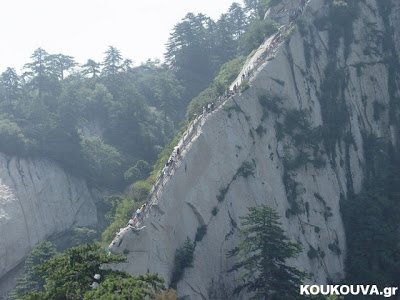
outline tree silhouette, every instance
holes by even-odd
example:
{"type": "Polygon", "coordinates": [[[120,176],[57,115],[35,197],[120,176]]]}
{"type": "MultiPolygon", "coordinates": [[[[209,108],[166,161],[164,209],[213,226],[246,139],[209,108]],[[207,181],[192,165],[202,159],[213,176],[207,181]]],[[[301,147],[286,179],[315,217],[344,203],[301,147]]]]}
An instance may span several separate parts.
{"type": "Polygon", "coordinates": [[[248,207],[249,213],[243,217],[239,217],[244,221],[240,223],[243,227],[240,231],[241,242],[233,249],[228,252],[228,257],[238,256],[240,261],[235,263],[229,272],[240,270],[245,270],[238,278],[238,284],[233,293],[238,294],[244,290],[254,294],[251,299],[295,299],[299,298],[299,287],[306,275],[306,273],[300,271],[293,267],[287,266],[285,262],[288,258],[292,258],[302,251],[300,244],[291,242],[285,234],[279,221],[279,215],[271,208],[265,205],[257,207],[248,207]]]}

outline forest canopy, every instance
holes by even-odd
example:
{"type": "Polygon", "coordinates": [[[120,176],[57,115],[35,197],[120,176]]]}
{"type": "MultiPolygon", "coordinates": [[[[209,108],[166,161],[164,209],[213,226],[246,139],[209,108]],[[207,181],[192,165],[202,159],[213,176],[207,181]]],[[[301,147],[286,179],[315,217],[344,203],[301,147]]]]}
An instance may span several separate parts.
{"type": "Polygon", "coordinates": [[[135,180],[144,179],[149,173],[148,166],[143,173],[135,167],[139,160],[153,166],[159,153],[172,139],[179,123],[184,117],[189,102],[211,84],[223,64],[241,55],[247,55],[277,28],[272,21],[261,22],[261,13],[270,1],[245,1],[244,7],[235,2],[216,22],[205,15],[189,13],[173,28],[166,46],[165,63],[149,60],[139,66],[133,66],[132,60],[123,57],[120,51],[114,46],[108,46],[100,63],[88,58],[86,63],[79,65],[71,55],[49,53],[43,48],[37,48],[24,66],[23,73],[18,75],[14,68],[7,68],[0,76],[0,152],[23,157],[42,157],[54,160],[70,172],[87,179],[90,184],[119,189],[135,180]]]}

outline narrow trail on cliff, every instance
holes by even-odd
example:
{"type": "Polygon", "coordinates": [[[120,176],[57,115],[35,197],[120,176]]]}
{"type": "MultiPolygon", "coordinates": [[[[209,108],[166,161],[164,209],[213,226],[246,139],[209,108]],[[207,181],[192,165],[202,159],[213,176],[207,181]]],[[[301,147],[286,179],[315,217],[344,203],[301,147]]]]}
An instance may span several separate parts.
{"type": "Polygon", "coordinates": [[[175,172],[183,163],[186,153],[190,150],[191,146],[201,133],[201,128],[213,114],[222,109],[229,100],[240,94],[240,87],[246,81],[250,84],[257,74],[260,68],[268,57],[274,57],[282,44],[285,40],[285,38],[293,28],[297,20],[302,14],[309,1],[303,1],[303,6],[299,6],[297,10],[291,10],[284,6],[274,15],[280,17],[287,15],[291,16],[289,24],[284,24],[280,26],[277,33],[265,39],[252,57],[248,58],[235,80],[230,84],[226,93],[213,101],[215,108],[209,111],[205,110],[192,121],[175,148],[179,148],[180,154],[176,156],[172,163],[168,172],[161,171],[149,193],[146,209],[142,212],[141,221],[139,221],[133,226],[128,224],[125,228],[121,228],[115,239],[112,241],[111,245],[120,244],[125,233],[130,229],[138,231],[144,228],[145,220],[153,208],[158,209],[157,205],[159,198],[168,182],[175,172]]]}

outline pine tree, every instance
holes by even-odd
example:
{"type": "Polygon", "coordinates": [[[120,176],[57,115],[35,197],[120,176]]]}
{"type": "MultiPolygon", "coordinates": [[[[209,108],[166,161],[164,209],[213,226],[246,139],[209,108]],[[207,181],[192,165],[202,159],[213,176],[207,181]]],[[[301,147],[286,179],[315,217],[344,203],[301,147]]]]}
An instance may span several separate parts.
{"type": "Polygon", "coordinates": [[[31,78],[31,83],[38,88],[39,99],[41,99],[45,81],[46,74],[48,70],[46,63],[49,55],[43,48],[39,48],[34,51],[31,57],[32,61],[24,65],[24,68],[29,70],[23,74],[31,78]]]}
{"type": "Polygon", "coordinates": [[[6,71],[1,74],[0,79],[0,86],[2,87],[3,93],[3,97],[7,102],[12,103],[11,102],[19,99],[21,91],[21,84],[20,79],[14,68],[7,68],[6,71]]]}
{"type": "Polygon", "coordinates": [[[91,59],[90,59],[85,63],[87,64],[82,65],[82,75],[87,76],[85,75],[91,74],[91,78],[97,78],[99,73],[100,73],[100,64],[91,59]]]}
{"type": "Polygon", "coordinates": [[[211,19],[202,14],[195,15],[189,12],[182,21],[175,25],[167,44],[167,51],[165,54],[165,59],[168,66],[175,71],[178,80],[181,80],[188,93],[185,97],[192,97],[197,94],[209,84],[214,74],[211,62],[212,45],[211,34],[212,29],[213,25],[211,19]]]}
{"type": "Polygon", "coordinates": [[[151,274],[141,275],[133,277],[123,272],[122,274],[108,276],[99,286],[97,290],[90,291],[85,294],[84,300],[101,299],[139,299],[153,299],[154,295],[159,293],[165,290],[164,281],[163,279],[155,274],[151,274]]]}
{"type": "Polygon", "coordinates": [[[122,57],[120,51],[116,48],[110,45],[108,49],[105,53],[106,55],[103,62],[103,66],[102,75],[104,76],[108,76],[115,77],[120,71],[122,67],[121,65],[122,61],[122,57]]]}
{"type": "Polygon", "coordinates": [[[238,278],[239,285],[235,288],[234,293],[238,294],[244,290],[250,293],[255,293],[251,299],[295,299],[299,298],[299,287],[306,275],[306,273],[300,271],[293,267],[287,266],[284,262],[289,258],[294,257],[301,252],[301,248],[300,244],[291,242],[284,232],[279,221],[279,215],[271,208],[265,205],[257,207],[248,207],[249,214],[241,218],[243,227],[240,231],[241,242],[233,249],[228,252],[228,257],[239,256],[239,261],[235,263],[229,272],[240,270],[244,271],[238,278]]]}
{"type": "Polygon", "coordinates": [[[76,66],[78,64],[74,61],[73,57],[61,54],[57,54],[53,55],[49,55],[47,59],[47,65],[51,73],[52,74],[58,78],[59,80],[63,80],[65,71],[66,71],[76,66]]]}
{"type": "Polygon", "coordinates": [[[122,64],[123,60],[122,56],[119,50],[113,46],[109,46],[108,50],[105,53],[105,57],[102,64],[103,68],[101,74],[103,78],[105,84],[112,95],[116,98],[118,98],[120,93],[119,94],[121,82],[121,73],[123,70],[122,64]]]}
{"type": "Polygon", "coordinates": [[[154,274],[149,274],[133,277],[127,273],[104,268],[106,264],[126,261],[125,257],[113,255],[108,255],[101,249],[99,244],[85,245],[68,249],[67,251],[42,262],[42,264],[34,268],[39,276],[45,280],[44,291],[32,291],[18,299],[25,300],[42,300],[65,299],[149,299],[155,294],[165,290],[164,279],[154,274]],[[99,274],[101,278],[94,278],[95,274],[99,274]],[[98,283],[97,288],[92,285],[96,282],[98,283]]]}
{"type": "Polygon", "coordinates": [[[40,265],[33,268],[39,276],[45,280],[45,292],[36,292],[30,293],[23,297],[24,300],[43,299],[83,299],[85,293],[89,291],[93,282],[93,276],[100,273],[102,277],[113,272],[105,269],[101,269],[101,265],[107,263],[124,261],[125,259],[119,256],[110,256],[101,251],[99,243],[91,245],[87,244],[82,246],[68,249],[67,251],[42,262],[40,265]]]}
{"type": "Polygon", "coordinates": [[[27,257],[25,261],[25,271],[26,275],[21,278],[17,278],[17,285],[14,291],[10,295],[10,299],[16,299],[29,293],[41,291],[45,283],[44,279],[37,273],[34,267],[39,265],[43,262],[53,257],[56,253],[56,249],[51,242],[42,242],[35,247],[30,253],[27,257]]]}
{"type": "Polygon", "coordinates": [[[239,40],[244,32],[247,26],[247,21],[244,10],[243,9],[239,3],[235,2],[230,6],[228,13],[228,20],[230,24],[234,40],[239,40]]]}

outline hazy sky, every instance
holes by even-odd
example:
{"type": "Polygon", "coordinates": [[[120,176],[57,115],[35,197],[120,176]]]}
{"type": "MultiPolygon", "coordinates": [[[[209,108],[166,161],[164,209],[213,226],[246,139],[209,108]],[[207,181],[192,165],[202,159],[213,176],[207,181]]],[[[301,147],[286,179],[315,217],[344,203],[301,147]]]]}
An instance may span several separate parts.
{"type": "Polygon", "coordinates": [[[149,58],[162,58],[165,50],[164,46],[174,25],[182,19],[187,12],[203,13],[215,20],[223,13],[227,11],[233,0],[107,0],[11,0],[2,2],[0,10],[0,73],[8,67],[14,67],[19,74],[24,63],[28,63],[35,49],[41,47],[51,54],[61,53],[67,55],[73,56],[78,63],[85,63],[89,58],[99,62],[103,59],[104,53],[110,44],[121,51],[123,58],[131,58],[136,66],[149,58]]]}

